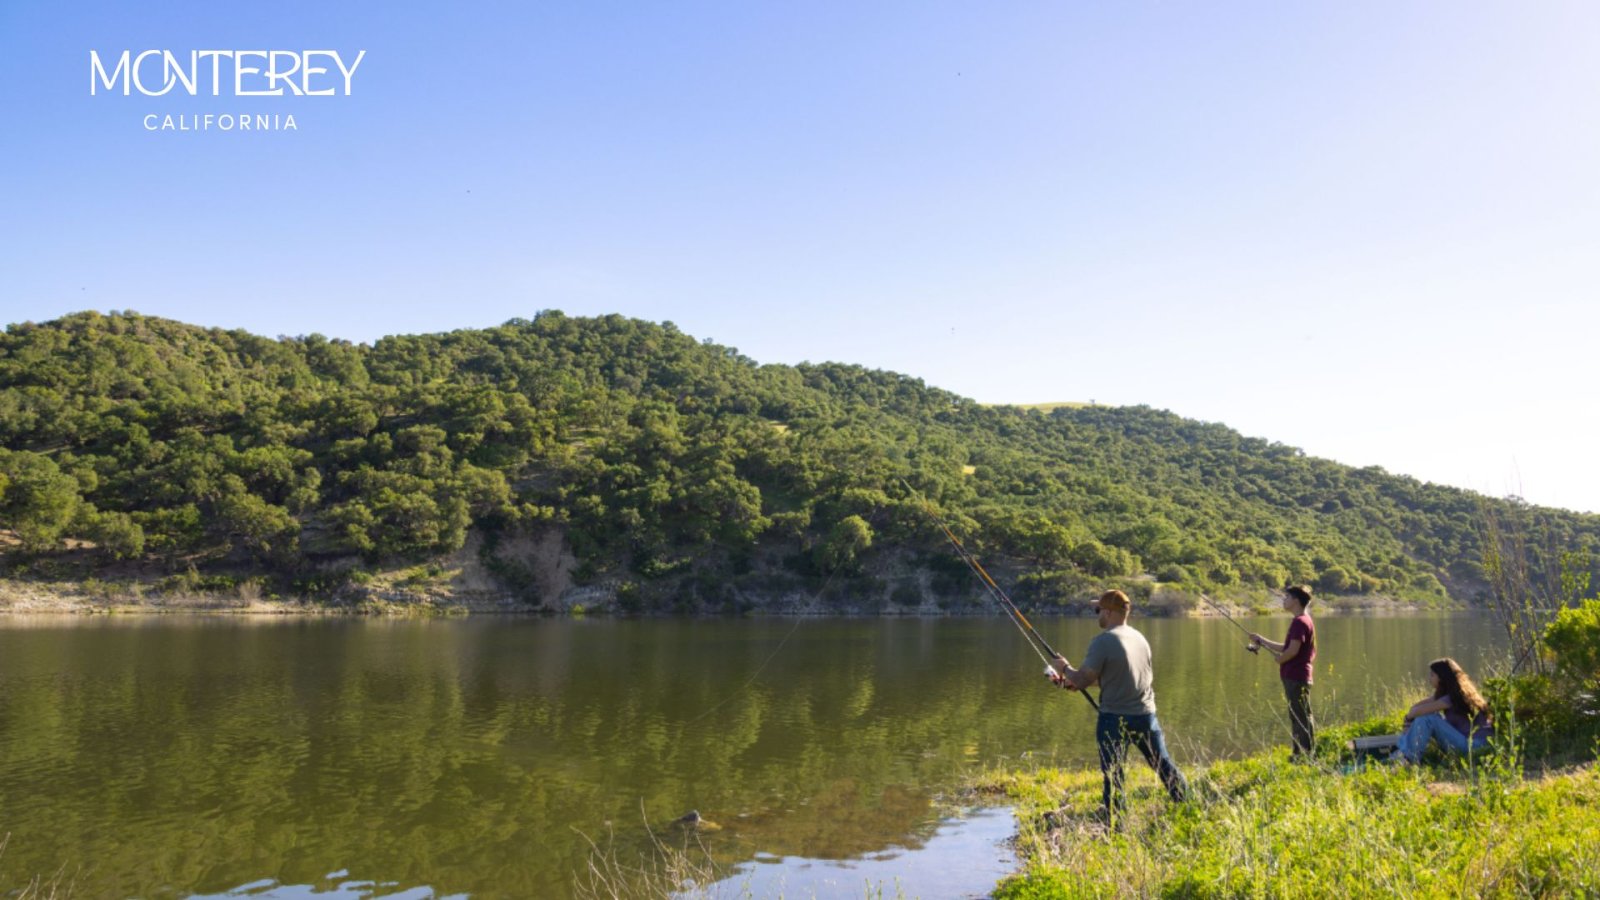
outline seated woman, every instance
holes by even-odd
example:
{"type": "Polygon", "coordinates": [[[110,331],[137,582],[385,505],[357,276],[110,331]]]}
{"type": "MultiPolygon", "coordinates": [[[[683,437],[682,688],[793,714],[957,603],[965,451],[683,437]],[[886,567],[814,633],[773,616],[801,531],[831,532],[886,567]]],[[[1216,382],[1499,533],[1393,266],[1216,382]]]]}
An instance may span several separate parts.
{"type": "Polygon", "coordinates": [[[1488,705],[1470,678],[1452,658],[1442,658],[1428,664],[1434,690],[1433,696],[1412,706],[1405,716],[1407,728],[1400,738],[1391,760],[1418,763],[1430,741],[1435,741],[1448,750],[1463,754],[1483,750],[1494,730],[1488,705]]]}

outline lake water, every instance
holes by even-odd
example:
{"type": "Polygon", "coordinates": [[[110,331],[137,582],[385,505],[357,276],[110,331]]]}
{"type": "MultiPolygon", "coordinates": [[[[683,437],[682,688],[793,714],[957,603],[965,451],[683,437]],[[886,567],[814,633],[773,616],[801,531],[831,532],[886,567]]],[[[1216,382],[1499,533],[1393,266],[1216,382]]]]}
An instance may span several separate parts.
{"type": "MultiPolygon", "coordinates": [[[[1093,713],[1080,697],[1049,688],[1038,659],[1005,619],[612,621],[498,618],[422,621],[221,617],[0,617],[0,835],[11,834],[0,861],[0,892],[61,868],[79,896],[567,896],[597,841],[623,860],[638,858],[651,834],[677,839],[670,821],[693,808],[722,828],[704,836],[713,858],[762,893],[764,884],[804,884],[805,869],[855,859],[845,883],[859,887],[862,870],[895,893],[895,861],[922,847],[1006,825],[985,812],[963,830],[953,788],[986,765],[1093,765],[1093,713]]],[[[1180,763],[1288,743],[1276,666],[1243,652],[1239,633],[1222,620],[1135,620],[1155,650],[1159,714],[1180,763]]],[[[1322,722],[1335,722],[1389,710],[1422,694],[1426,661],[1452,654],[1475,676],[1504,657],[1495,627],[1481,616],[1322,617],[1315,708],[1322,722]]],[[[1038,621],[1047,639],[1076,661],[1097,629],[1092,619],[1038,621]]],[[[1278,638],[1289,620],[1283,615],[1245,622],[1278,638]]]]}

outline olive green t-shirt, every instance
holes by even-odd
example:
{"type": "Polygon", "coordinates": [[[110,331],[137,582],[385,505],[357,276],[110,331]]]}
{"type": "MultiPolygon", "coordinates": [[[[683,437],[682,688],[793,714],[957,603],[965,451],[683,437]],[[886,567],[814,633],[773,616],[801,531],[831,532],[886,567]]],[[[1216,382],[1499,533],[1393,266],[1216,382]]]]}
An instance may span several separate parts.
{"type": "Polygon", "coordinates": [[[1149,644],[1138,631],[1126,625],[1120,625],[1104,631],[1091,641],[1081,669],[1099,674],[1100,696],[1100,712],[1126,715],[1152,714],[1156,712],[1153,690],[1153,669],[1149,644]]]}

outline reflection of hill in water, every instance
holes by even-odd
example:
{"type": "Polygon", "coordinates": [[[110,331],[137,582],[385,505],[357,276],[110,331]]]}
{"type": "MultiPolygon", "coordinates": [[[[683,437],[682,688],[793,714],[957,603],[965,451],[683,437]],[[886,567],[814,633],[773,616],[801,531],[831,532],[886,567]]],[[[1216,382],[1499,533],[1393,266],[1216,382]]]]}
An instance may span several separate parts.
{"type": "MultiPolygon", "coordinates": [[[[645,846],[645,817],[658,826],[694,807],[724,827],[707,841],[724,863],[766,854],[823,859],[856,857],[928,839],[940,816],[933,797],[978,764],[1019,758],[1090,764],[1093,718],[1082,702],[1046,688],[1022,641],[1004,620],[645,621],[381,621],[148,619],[0,629],[0,827],[12,834],[3,873],[77,871],[76,890],[87,897],[221,891],[269,877],[283,884],[318,884],[338,870],[480,897],[563,894],[585,857],[585,838],[614,830],[620,848],[645,846]]],[[[1281,741],[1281,702],[1273,666],[1241,652],[1224,622],[1141,621],[1156,649],[1160,713],[1182,755],[1281,741]]],[[[1345,619],[1321,621],[1319,697],[1353,710],[1401,679],[1414,690],[1426,659],[1451,651],[1472,669],[1489,629],[1476,619],[1345,619]]],[[[1042,622],[1050,640],[1076,658],[1095,628],[1088,620],[1042,622]]]]}

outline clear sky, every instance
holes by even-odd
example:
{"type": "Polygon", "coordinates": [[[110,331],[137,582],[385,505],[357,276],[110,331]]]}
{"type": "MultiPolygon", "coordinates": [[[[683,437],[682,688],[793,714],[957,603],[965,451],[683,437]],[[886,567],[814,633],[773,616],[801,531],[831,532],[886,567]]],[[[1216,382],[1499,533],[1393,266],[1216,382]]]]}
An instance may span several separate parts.
{"type": "Polygon", "coordinates": [[[161,3],[3,0],[0,16],[0,320],[45,320],[79,309],[123,309],[271,335],[317,332],[367,342],[386,334],[488,326],[544,309],[667,320],[763,362],[842,361],[903,372],[984,402],[1146,404],[1304,448],[1314,455],[1550,505],[1600,512],[1600,291],[1600,3],[839,3],[389,2],[161,3]],[[367,50],[346,97],[89,96],[89,52],[154,49],[367,50]],[[144,115],[294,114],[298,131],[146,132],[144,115]]]}

